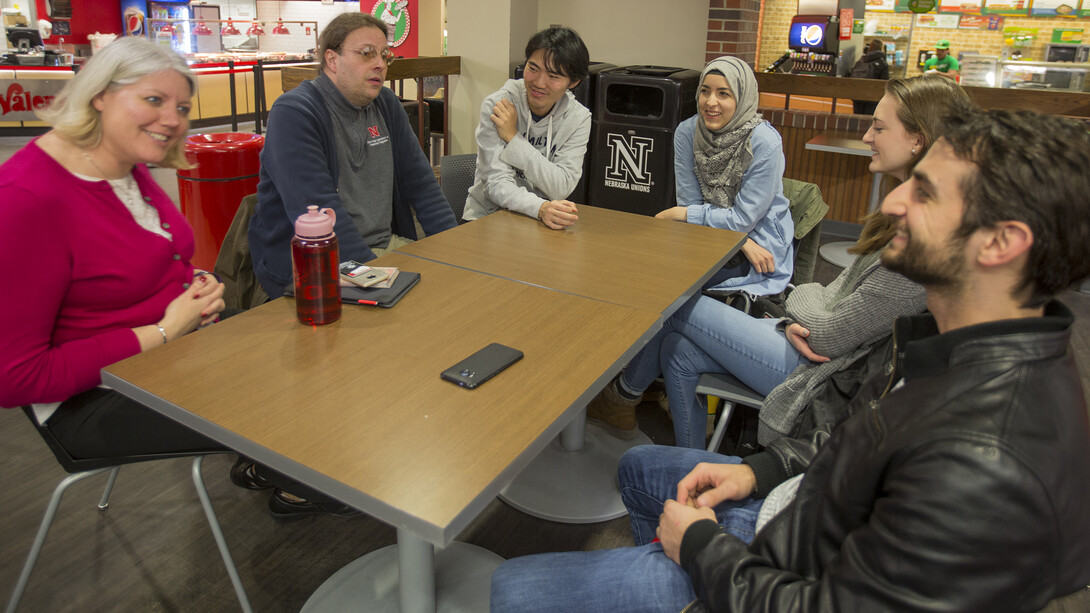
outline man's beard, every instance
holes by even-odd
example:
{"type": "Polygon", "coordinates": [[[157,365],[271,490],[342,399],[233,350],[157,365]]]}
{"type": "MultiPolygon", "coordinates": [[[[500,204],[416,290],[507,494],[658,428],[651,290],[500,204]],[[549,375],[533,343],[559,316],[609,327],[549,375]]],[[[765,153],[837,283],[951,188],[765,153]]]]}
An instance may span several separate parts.
{"type": "Polygon", "coordinates": [[[965,278],[965,267],[963,251],[966,240],[951,236],[941,247],[941,251],[928,248],[925,244],[912,240],[910,235],[906,235],[905,247],[898,253],[891,253],[888,245],[881,253],[880,260],[886,268],[926,287],[941,288],[958,286],[965,278]]]}

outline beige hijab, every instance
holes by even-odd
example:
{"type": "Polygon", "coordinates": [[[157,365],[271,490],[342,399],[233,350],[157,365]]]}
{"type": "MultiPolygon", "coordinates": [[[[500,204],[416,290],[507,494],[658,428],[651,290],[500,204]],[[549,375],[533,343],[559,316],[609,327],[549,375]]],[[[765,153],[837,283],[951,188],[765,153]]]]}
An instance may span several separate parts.
{"type": "Polygon", "coordinates": [[[709,73],[714,71],[723,74],[736,100],[735,114],[725,126],[715,131],[709,130],[702,120],[698,120],[694,141],[694,158],[696,175],[705,201],[723,207],[731,207],[740,188],[743,176],[752,161],[752,150],[750,139],[752,131],[763,119],[756,112],[759,96],[756,80],[753,71],[743,60],[730,56],[723,56],[708,63],[701,75],[701,85],[709,73]]]}

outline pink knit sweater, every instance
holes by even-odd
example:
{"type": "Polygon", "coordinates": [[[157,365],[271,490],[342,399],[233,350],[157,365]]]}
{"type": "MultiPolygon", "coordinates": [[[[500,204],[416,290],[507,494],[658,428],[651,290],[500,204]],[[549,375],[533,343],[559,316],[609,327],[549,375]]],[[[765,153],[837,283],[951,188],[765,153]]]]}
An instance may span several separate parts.
{"type": "Polygon", "coordinates": [[[25,404],[60,401],[100,384],[100,369],[141,351],[133,327],[153,324],[161,319],[168,303],[184,291],[184,284],[192,281],[193,230],[142,164],[132,171],[145,199],[158,210],[162,226],[173,235],[172,241],[141,228],[105,181],[88,182],[69,173],[32,141],[0,167],[0,261],[5,289],[0,300],[0,407],[13,407],[25,404]]]}

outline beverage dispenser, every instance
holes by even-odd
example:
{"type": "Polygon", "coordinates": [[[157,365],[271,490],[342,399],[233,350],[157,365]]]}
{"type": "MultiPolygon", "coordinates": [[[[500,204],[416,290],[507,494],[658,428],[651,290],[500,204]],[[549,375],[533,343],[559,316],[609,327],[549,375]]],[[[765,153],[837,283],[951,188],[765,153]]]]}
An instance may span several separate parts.
{"type": "Polygon", "coordinates": [[[791,21],[788,40],[789,46],[789,57],[793,61],[791,74],[826,76],[838,76],[840,49],[838,33],[838,20],[836,16],[826,15],[796,15],[791,21]]]}

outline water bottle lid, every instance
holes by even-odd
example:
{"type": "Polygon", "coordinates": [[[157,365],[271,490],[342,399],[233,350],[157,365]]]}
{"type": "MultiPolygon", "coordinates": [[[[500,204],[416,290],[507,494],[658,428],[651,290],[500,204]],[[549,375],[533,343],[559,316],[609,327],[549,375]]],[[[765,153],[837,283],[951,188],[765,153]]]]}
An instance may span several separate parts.
{"type": "Polygon", "coordinates": [[[302,238],[314,238],[327,236],[333,233],[335,222],[335,210],[327,208],[321,209],[314,205],[309,205],[307,213],[299,216],[295,223],[295,234],[302,238]]]}

